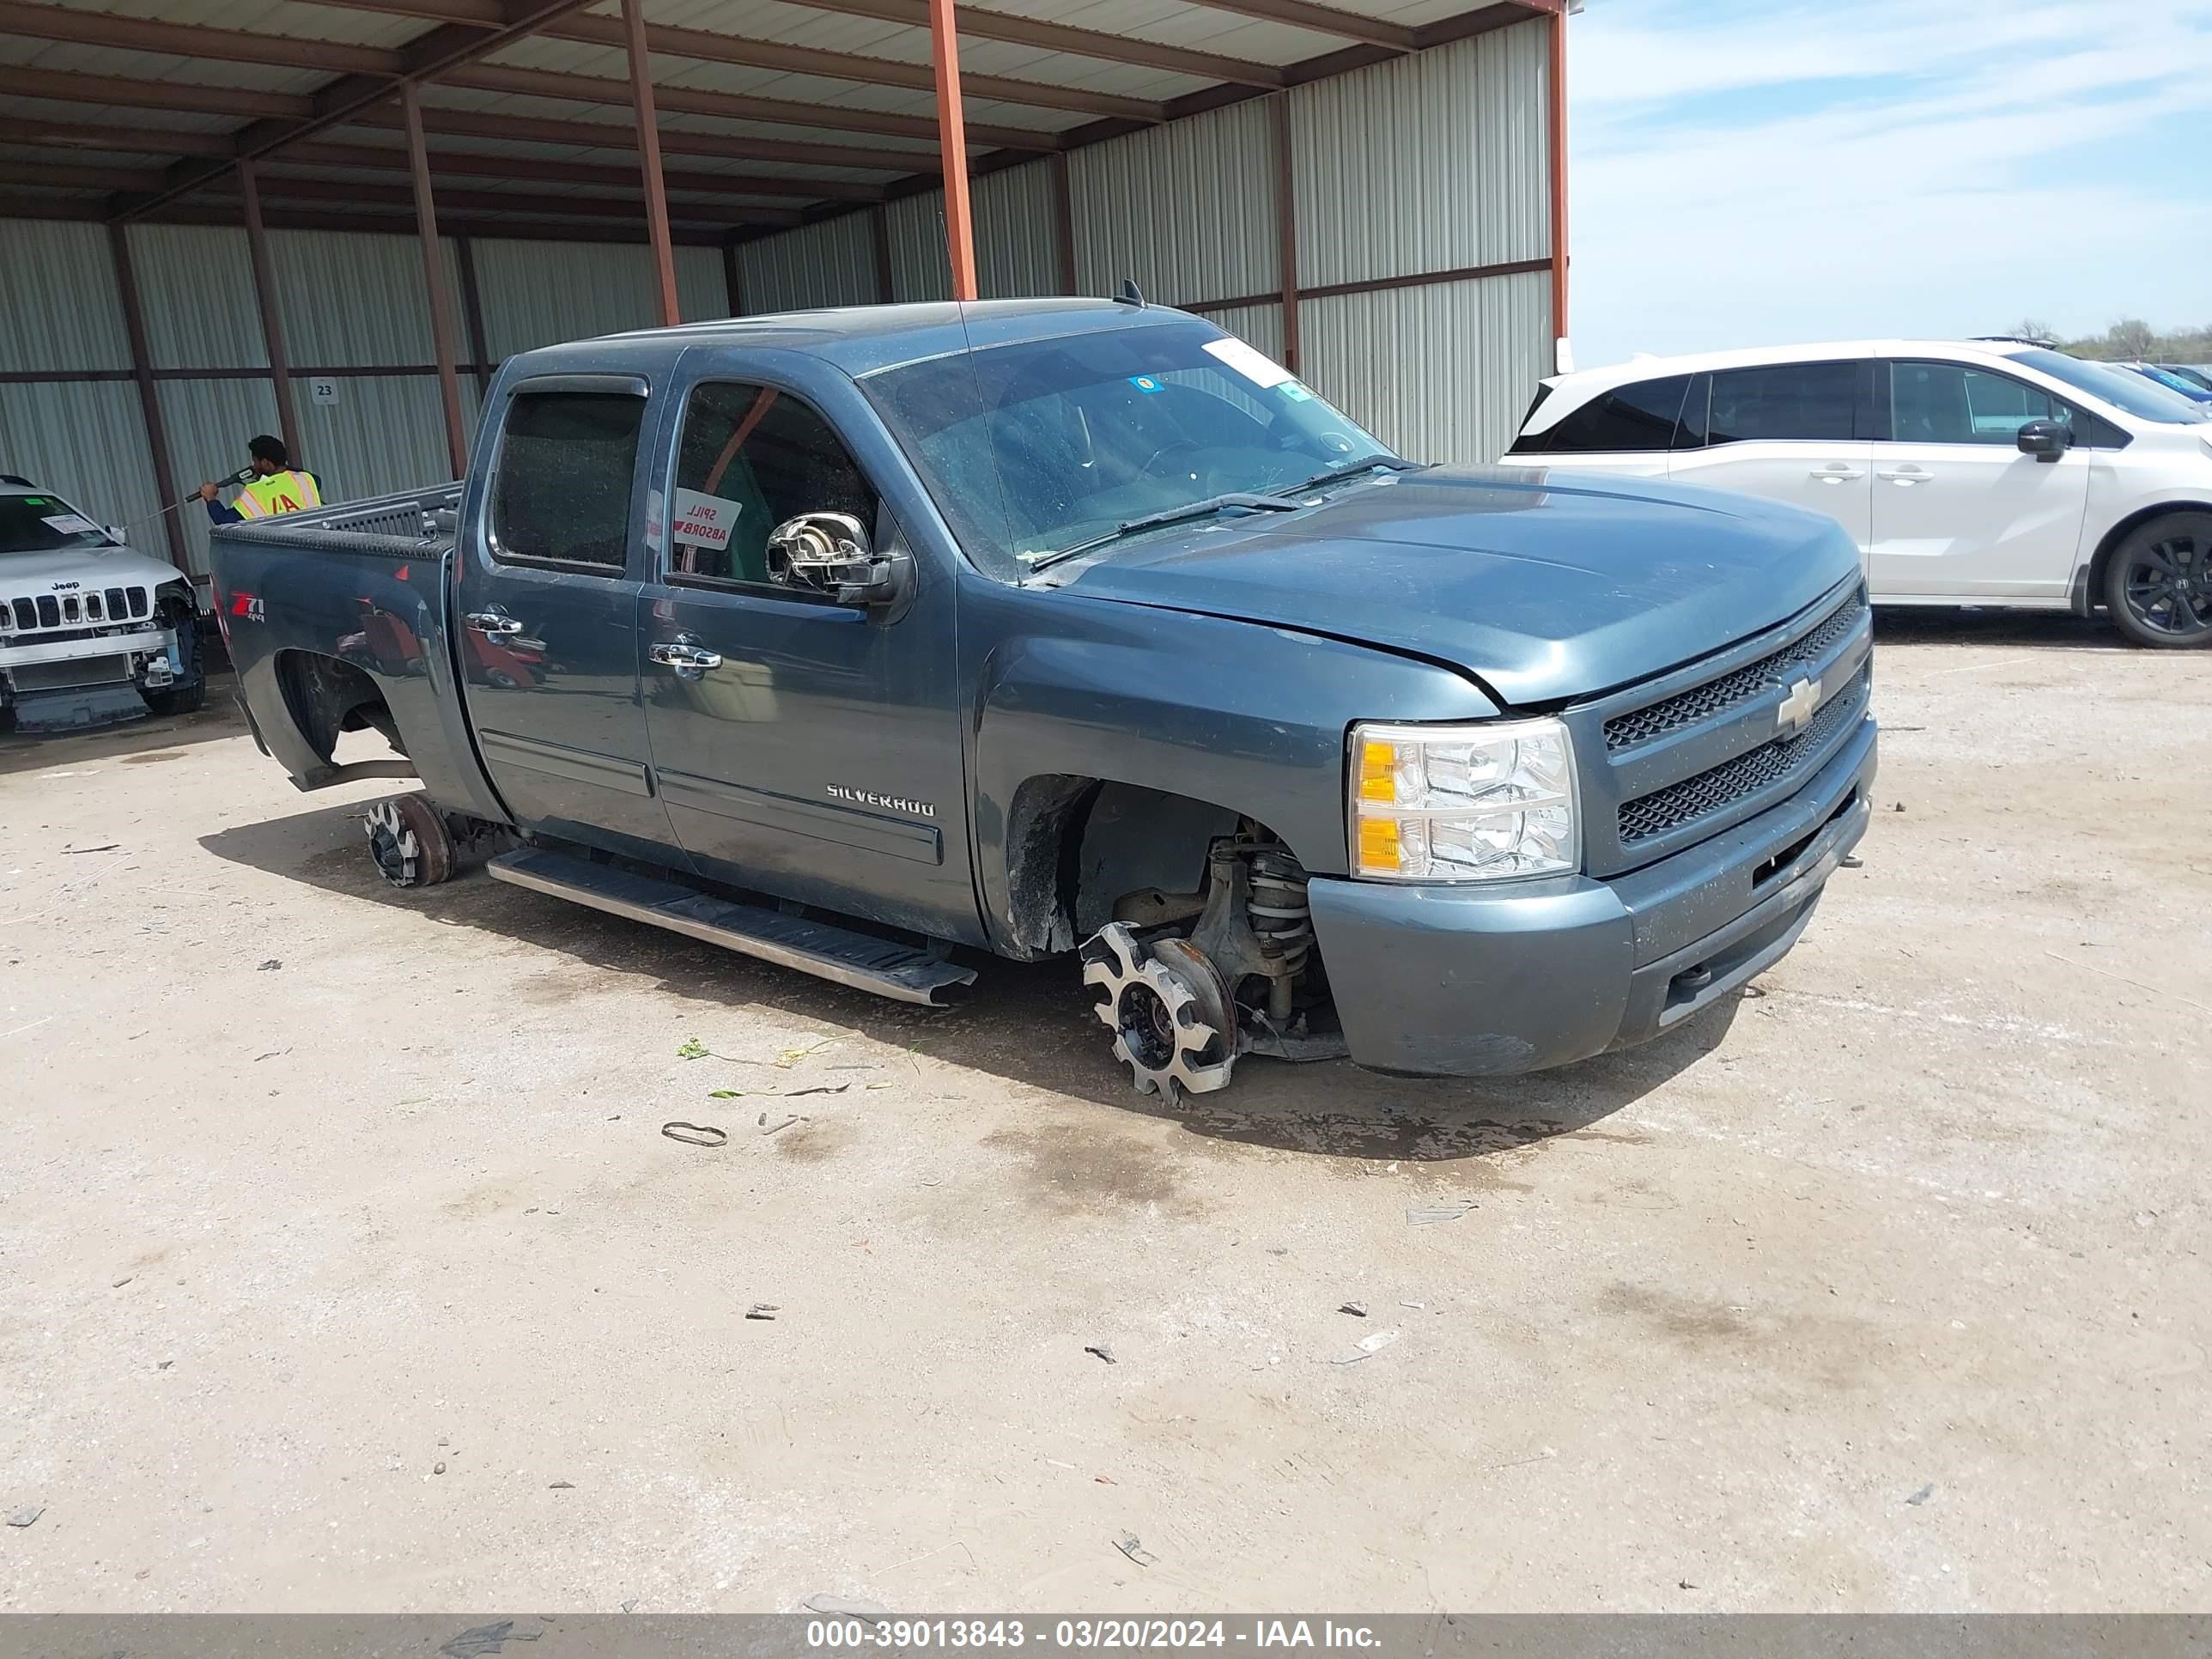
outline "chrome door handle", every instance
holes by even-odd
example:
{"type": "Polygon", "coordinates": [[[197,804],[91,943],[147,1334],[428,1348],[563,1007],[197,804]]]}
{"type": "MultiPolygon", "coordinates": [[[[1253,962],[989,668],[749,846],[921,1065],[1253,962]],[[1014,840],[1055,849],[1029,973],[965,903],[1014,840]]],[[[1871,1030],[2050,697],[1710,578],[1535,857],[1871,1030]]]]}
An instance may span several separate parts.
{"type": "Polygon", "coordinates": [[[1905,485],[1929,481],[1936,476],[1928,470],[1914,465],[1878,469],[1877,476],[1882,479],[1905,485]]]}
{"type": "Polygon", "coordinates": [[[496,611],[485,611],[465,615],[463,621],[467,626],[489,636],[503,636],[517,635],[523,631],[523,623],[496,611]]]}
{"type": "Polygon", "coordinates": [[[672,642],[656,642],[649,647],[648,655],[653,662],[682,670],[707,670],[720,666],[723,659],[720,653],[681,641],[672,642]]]}
{"type": "Polygon", "coordinates": [[[1810,477],[1822,481],[1834,483],[1855,480],[1866,476],[1863,469],[1840,463],[1830,463],[1812,470],[1810,477]]]}

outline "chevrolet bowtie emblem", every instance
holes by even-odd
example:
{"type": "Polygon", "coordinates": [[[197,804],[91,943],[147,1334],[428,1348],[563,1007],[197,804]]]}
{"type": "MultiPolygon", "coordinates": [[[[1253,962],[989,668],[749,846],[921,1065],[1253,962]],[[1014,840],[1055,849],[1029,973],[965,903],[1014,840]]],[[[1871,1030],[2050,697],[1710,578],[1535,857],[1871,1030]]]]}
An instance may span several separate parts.
{"type": "Polygon", "coordinates": [[[1801,735],[1812,720],[1820,702],[1820,685],[1816,680],[1800,678],[1788,685],[1785,696],[1778,708],[1778,738],[1787,740],[1801,735]]]}

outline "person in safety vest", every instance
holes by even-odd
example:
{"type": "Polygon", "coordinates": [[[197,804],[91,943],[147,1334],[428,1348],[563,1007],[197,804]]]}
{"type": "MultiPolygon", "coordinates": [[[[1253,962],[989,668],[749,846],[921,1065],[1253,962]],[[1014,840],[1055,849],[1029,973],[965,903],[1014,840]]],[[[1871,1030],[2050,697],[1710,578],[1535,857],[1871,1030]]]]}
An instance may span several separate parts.
{"type": "Polygon", "coordinates": [[[240,489],[233,506],[226,506],[218,500],[219,484],[204,483],[198,492],[214,524],[227,524],[261,519],[320,506],[325,499],[319,477],[308,470],[292,468],[285,444],[277,437],[262,434],[249,441],[250,477],[240,477],[240,489]]]}

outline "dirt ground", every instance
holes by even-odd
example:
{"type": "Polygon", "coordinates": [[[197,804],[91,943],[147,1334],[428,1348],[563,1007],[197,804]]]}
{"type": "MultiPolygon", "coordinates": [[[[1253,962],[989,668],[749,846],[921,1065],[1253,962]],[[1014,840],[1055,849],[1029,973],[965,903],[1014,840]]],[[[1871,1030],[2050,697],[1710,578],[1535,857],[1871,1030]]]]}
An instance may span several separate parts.
{"type": "Polygon", "coordinates": [[[355,815],[379,787],[300,796],[227,712],[0,752],[0,1609],[15,1610],[786,1609],[821,1593],[898,1609],[2179,1609],[2201,1606],[2212,1562],[2206,1175],[2212,1167],[2212,660],[2130,651],[2082,624],[1981,616],[1885,624],[1876,702],[1887,729],[1876,825],[1797,950],[1747,997],[1655,1046],[1551,1074],[1475,1087],[1249,1060],[1230,1092],[1173,1115],[1130,1092],[1066,968],[990,967],[971,1003],[949,1014],[901,1008],[476,878],[404,896],[374,879],[355,815]],[[718,1150],[664,1138],[670,1119],[727,1128],[718,1150]],[[1407,1212],[1463,1200],[1461,1219],[1409,1225],[1407,1212]]]}

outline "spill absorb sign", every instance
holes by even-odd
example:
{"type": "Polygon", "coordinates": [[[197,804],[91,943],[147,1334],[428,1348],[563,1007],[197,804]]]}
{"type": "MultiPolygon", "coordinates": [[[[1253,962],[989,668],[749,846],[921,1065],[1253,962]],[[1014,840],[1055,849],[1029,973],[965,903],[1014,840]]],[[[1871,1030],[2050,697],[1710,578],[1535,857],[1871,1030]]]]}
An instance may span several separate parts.
{"type": "Polygon", "coordinates": [[[675,543],[726,550],[734,527],[743,510],[741,502],[686,489],[678,489],[674,493],[672,538],[675,543]]]}

